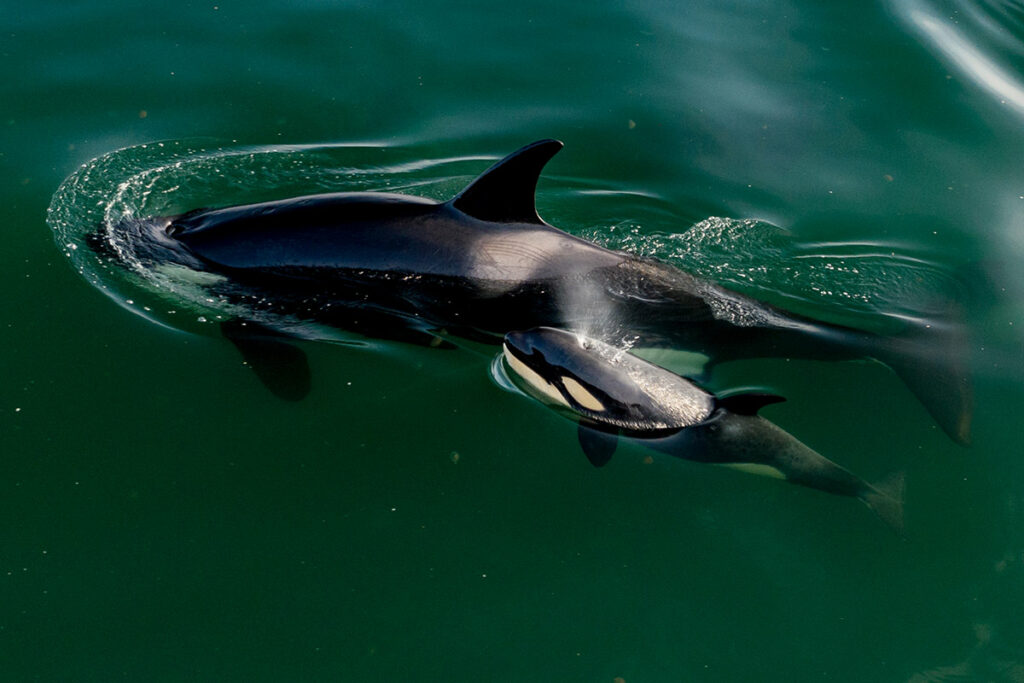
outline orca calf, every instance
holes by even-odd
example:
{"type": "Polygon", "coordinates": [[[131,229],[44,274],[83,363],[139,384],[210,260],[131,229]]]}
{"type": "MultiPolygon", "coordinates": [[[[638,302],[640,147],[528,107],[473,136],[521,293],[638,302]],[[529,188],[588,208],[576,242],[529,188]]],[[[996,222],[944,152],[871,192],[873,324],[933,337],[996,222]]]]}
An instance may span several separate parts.
{"type": "Polygon", "coordinates": [[[579,441],[587,457],[596,467],[608,463],[621,437],[668,455],[697,462],[726,466],[861,500],[898,533],[902,533],[902,474],[874,486],[824,457],[758,414],[760,407],[785,400],[772,394],[747,393],[718,398],[685,378],[603,342],[558,329],[544,327],[507,333],[502,355],[517,384],[535,398],[565,410],[579,423],[579,441]]]}
{"type": "Polygon", "coordinates": [[[541,169],[563,144],[551,139],[527,145],[495,164],[449,202],[388,193],[341,193],[314,195],[250,205],[195,210],[179,215],[127,219],[94,236],[93,248],[117,258],[128,248],[134,261],[148,267],[176,270],[201,284],[210,300],[227,301],[244,311],[223,328],[263,380],[280,395],[298,399],[308,388],[308,371],[301,351],[287,348],[286,338],[307,322],[384,338],[436,345],[439,333],[499,343],[504,333],[544,325],[587,330],[592,335],[635,336],[642,345],[668,346],[705,354],[715,362],[739,358],[774,357],[828,359],[874,358],[890,366],[911,388],[939,424],[955,441],[968,442],[972,407],[962,337],[955,332],[885,337],[796,315],[700,279],[657,261],[607,249],[549,226],[537,214],[534,196],[541,169]]]}

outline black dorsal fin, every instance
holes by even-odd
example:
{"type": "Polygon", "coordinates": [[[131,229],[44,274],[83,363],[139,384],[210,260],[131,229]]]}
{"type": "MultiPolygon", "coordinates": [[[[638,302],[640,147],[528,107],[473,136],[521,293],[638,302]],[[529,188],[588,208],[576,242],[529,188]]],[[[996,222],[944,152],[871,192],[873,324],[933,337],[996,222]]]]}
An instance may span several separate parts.
{"type": "Polygon", "coordinates": [[[536,185],[543,167],[563,146],[562,142],[550,139],[535,142],[514,152],[492,166],[449,202],[452,207],[472,217],[491,222],[544,224],[536,212],[535,200],[536,185]]]}
{"type": "Polygon", "coordinates": [[[774,394],[763,392],[747,392],[719,398],[718,405],[735,414],[754,416],[763,406],[786,401],[784,397],[774,394]]]}

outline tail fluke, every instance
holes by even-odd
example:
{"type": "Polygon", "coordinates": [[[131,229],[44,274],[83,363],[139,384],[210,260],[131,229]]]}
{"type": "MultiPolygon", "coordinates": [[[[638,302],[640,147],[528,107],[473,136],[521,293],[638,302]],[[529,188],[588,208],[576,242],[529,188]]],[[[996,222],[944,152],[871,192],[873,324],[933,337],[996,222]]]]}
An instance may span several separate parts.
{"type": "Polygon", "coordinates": [[[888,339],[873,355],[892,369],[902,380],[948,436],[961,445],[969,445],[971,437],[971,425],[973,414],[973,390],[968,365],[968,343],[964,326],[958,323],[929,325],[928,329],[888,339]]]}
{"type": "Polygon", "coordinates": [[[905,481],[905,475],[902,471],[890,475],[886,478],[872,486],[869,486],[861,498],[866,505],[874,511],[879,518],[889,526],[900,536],[904,536],[903,504],[905,481]]]}

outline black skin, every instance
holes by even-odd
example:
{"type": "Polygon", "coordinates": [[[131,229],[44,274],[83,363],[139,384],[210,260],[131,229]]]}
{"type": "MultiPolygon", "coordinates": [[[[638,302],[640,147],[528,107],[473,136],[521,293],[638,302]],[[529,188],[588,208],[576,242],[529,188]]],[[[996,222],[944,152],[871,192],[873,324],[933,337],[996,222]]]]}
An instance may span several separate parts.
{"type": "MultiPolygon", "coordinates": [[[[855,498],[862,501],[899,534],[903,533],[902,497],[903,479],[901,474],[879,487],[874,486],[832,461],[822,456],[771,422],[757,415],[738,414],[720,407],[703,423],[681,429],[672,434],[647,438],[635,433],[631,440],[648,448],[685,460],[709,464],[740,466],[749,465],[763,465],[776,470],[787,482],[837,495],[855,498]]],[[[611,456],[611,451],[599,454],[605,463],[611,456]]]]}
{"type": "Polygon", "coordinates": [[[755,464],[769,466],[779,470],[789,482],[836,494],[861,498],[871,489],[863,480],[831,461],[821,456],[770,422],[756,415],[739,415],[719,407],[705,422],[662,437],[640,439],[640,443],[655,450],[686,460],[707,464],[730,465],[755,464]]]}
{"type": "Polygon", "coordinates": [[[784,400],[772,394],[748,393],[717,397],[688,380],[615,347],[559,329],[537,328],[506,334],[503,355],[515,384],[525,393],[556,407],[579,423],[579,442],[590,463],[598,467],[608,464],[620,438],[677,458],[700,463],[742,467],[782,478],[791,483],[862,500],[898,532],[902,524],[902,476],[878,489],[815,451],[756,413],[764,406],[784,400]]]}
{"type": "Polygon", "coordinates": [[[436,328],[497,343],[505,332],[543,325],[573,327],[590,323],[593,312],[568,305],[577,295],[599,304],[616,328],[639,336],[644,343],[684,348],[723,360],[755,356],[851,358],[861,356],[873,336],[848,328],[826,325],[714,286],[659,262],[608,250],[541,223],[491,223],[463,214],[449,205],[391,195],[343,194],[195,212],[163,221],[158,239],[169,248],[160,256],[230,278],[220,292],[236,299],[267,299],[266,307],[343,328],[358,322],[360,310],[371,310],[392,318],[389,325],[427,330],[436,328]],[[715,314],[725,296],[746,322],[715,314]],[[483,278],[472,275],[474,268],[483,271],[483,278]],[[545,240],[542,251],[534,242],[545,240]]]}
{"type": "Polygon", "coordinates": [[[256,319],[282,314],[376,337],[433,344],[438,330],[469,339],[498,343],[507,331],[546,325],[587,331],[612,341],[623,336],[637,336],[641,344],[673,347],[703,353],[715,362],[752,357],[839,359],[870,357],[884,361],[905,378],[950,436],[966,441],[971,393],[959,366],[950,370],[948,360],[959,360],[956,353],[918,354],[920,343],[894,340],[850,328],[813,321],[703,281],[666,264],[603,248],[547,225],[535,212],[534,193],[541,168],[562,146],[551,139],[529,145],[496,164],[450,202],[379,193],[344,193],[310,196],[260,204],[194,211],[178,216],[126,221],[112,229],[128,235],[138,258],[151,263],[175,263],[227,277],[210,292],[251,308],[256,319]]]}

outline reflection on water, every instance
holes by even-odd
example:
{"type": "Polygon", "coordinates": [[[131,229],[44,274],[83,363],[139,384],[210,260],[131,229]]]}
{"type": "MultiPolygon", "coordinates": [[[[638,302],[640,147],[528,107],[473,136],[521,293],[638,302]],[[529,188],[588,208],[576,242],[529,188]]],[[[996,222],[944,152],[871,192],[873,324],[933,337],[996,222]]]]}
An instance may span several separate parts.
{"type": "Polygon", "coordinates": [[[760,220],[711,217],[677,233],[657,233],[637,227],[644,219],[606,229],[596,228],[586,231],[586,236],[609,247],[668,261],[679,268],[808,315],[867,329],[898,330],[904,322],[960,322],[956,317],[950,318],[952,304],[963,298],[962,283],[946,265],[917,254],[908,244],[892,245],[881,243],[800,243],[788,231],[760,220]]]}
{"type": "Polygon", "coordinates": [[[1023,27],[1019,10],[1015,16],[1010,10],[1011,4],[993,2],[977,3],[960,0],[933,1],[927,0],[909,0],[891,3],[893,11],[921,36],[927,46],[1001,105],[1006,105],[1019,116],[1024,116],[1024,82],[1020,78],[1020,59],[1024,54],[1021,48],[1020,35],[1023,27]],[[1007,50],[1015,53],[1016,60],[1008,59],[1007,50]]]}

